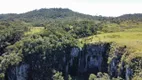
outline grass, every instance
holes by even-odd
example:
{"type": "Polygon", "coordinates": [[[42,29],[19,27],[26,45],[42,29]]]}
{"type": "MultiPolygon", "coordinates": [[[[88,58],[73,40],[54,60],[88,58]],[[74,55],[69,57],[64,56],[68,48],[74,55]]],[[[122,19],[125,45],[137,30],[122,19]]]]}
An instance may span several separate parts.
{"type": "Polygon", "coordinates": [[[38,34],[44,30],[44,27],[32,27],[31,26],[30,31],[24,33],[25,36],[36,34],[38,34]]]}
{"type": "MultiPolygon", "coordinates": [[[[120,32],[103,33],[96,35],[95,35],[79,39],[81,42],[85,43],[89,44],[87,43],[93,43],[104,42],[111,43],[109,42],[115,43],[119,46],[125,46],[127,47],[127,51],[130,53],[129,58],[128,60],[136,57],[140,57],[138,56],[142,57],[142,28],[140,27],[135,27],[137,28],[132,28],[126,29],[120,32]]],[[[25,31],[25,36],[36,34],[38,34],[42,32],[43,32],[44,28],[45,27],[34,27],[30,28],[30,31],[26,32],[25,31]]]]}
{"type": "Polygon", "coordinates": [[[90,36],[85,38],[79,39],[81,41],[85,43],[95,43],[102,42],[106,42],[110,43],[111,42],[115,43],[119,46],[126,46],[129,53],[130,53],[129,58],[131,59],[135,57],[142,57],[142,28],[138,27],[140,28],[134,28],[128,29],[122,32],[116,32],[108,33],[104,33],[96,35],[90,36]]]}
{"type": "Polygon", "coordinates": [[[137,28],[126,29],[125,31],[130,32],[142,32],[142,31],[141,27],[137,27],[137,28]]]}
{"type": "MultiPolygon", "coordinates": [[[[142,27],[142,22],[137,22],[129,21],[125,21],[118,24],[116,23],[111,23],[109,22],[102,24],[104,26],[102,30],[104,32],[115,32],[128,31],[128,30],[131,31],[129,30],[134,31],[138,31],[140,30],[138,29],[142,27]],[[137,29],[138,30],[136,30],[136,29],[137,29]]],[[[142,32],[142,29],[139,29],[141,30],[142,32]]]]}

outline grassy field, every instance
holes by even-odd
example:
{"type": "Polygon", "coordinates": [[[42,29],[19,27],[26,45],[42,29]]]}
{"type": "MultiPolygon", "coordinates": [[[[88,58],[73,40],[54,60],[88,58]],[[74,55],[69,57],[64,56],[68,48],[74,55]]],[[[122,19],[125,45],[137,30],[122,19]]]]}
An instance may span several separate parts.
{"type": "Polygon", "coordinates": [[[44,27],[32,27],[31,26],[30,31],[24,33],[25,36],[36,34],[37,34],[43,31],[44,29],[44,27]]]}
{"type": "MultiPolygon", "coordinates": [[[[107,32],[114,32],[127,31],[131,31],[129,30],[134,31],[138,31],[140,27],[141,28],[142,26],[142,22],[135,22],[127,21],[129,22],[125,21],[123,22],[119,23],[121,24],[112,23],[108,23],[110,22],[103,24],[102,25],[104,26],[102,30],[102,31],[107,32]]],[[[142,32],[142,29],[139,30],[141,30],[142,32]]]]}
{"type": "Polygon", "coordinates": [[[111,42],[115,43],[119,46],[126,46],[129,53],[130,53],[129,58],[131,58],[131,59],[135,57],[141,56],[142,58],[142,28],[134,28],[132,29],[128,29],[122,32],[116,32],[108,33],[104,33],[96,35],[90,36],[85,38],[79,39],[81,41],[85,43],[92,43],[105,42],[109,42],[107,43],[111,42]]]}
{"type": "MultiPolygon", "coordinates": [[[[121,32],[115,32],[107,33],[103,33],[96,35],[91,36],[79,39],[81,42],[85,43],[89,44],[87,43],[93,43],[104,42],[111,43],[109,42],[115,43],[119,46],[126,46],[129,53],[130,53],[129,58],[131,59],[135,57],[139,57],[138,56],[142,57],[142,28],[140,27],[136,27],[138,28],[134,28],[126,29],[121,32]]],[[[38,34],[44,30],[44,27],[34,27],[30,28],[30,30],[31,31],[25,32],[25,36],[33,35],[34,34],[38,34]]]]}

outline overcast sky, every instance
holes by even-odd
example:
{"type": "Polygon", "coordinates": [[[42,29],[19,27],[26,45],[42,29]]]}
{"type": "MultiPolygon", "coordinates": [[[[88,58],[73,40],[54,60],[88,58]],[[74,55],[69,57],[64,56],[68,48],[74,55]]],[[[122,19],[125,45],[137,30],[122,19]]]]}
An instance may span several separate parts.
{"type": "Polygon", "coordinates": [[[21,13],[29,11],[36,9],[45,8],[68,8],[74,11],[76,11],[82,13],[93,15],[111,16],[119,16],[123,14],[134,13],[142,13],[142,0],[1,0],[0,3],[0,14],[3,13],[21,13]]]}

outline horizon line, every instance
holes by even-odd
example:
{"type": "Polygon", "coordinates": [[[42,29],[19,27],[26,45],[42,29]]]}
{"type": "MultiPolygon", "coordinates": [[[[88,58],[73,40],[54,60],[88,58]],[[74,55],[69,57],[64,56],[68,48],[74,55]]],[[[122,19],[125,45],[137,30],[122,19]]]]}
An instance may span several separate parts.
{"type": "Polygon", "coordinates": [[[51,7],[53,8],[45,8],[33,9],[28,11],[22,12],[16,12],[18,13],[14,12],[2,13],[0,13],[0,15],[5,15],[12,14],[10,15],[14,14],[18,14],[17,15],[23,14],[37,10],[37,11],[43,9],[48,9],[46,10],[51,9],[67,9],[72,11],[75,12],[86,15],[95,16],[108,17],[119,17],[125,15],[129,15],[138,14],[142,14],[142,13],[137,12],[139,13],[125,13],[118,16],[107,16],[96,14],[94,14],[94,15],[81,12],[73,10],[69,8],[55,7],[51,7]]]}

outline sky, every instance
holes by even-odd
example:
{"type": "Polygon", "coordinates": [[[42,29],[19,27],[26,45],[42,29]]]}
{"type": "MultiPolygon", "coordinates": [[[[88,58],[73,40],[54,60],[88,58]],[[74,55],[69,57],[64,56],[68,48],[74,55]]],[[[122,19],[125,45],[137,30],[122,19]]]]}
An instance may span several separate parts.
{"type": "Polygon", "coordinates": [[[1,0],[0,3],[0,14],[11,13],[24,13],[33,10],[43,8],[68,8],[74,11],[86,14],[94,15],[111,16],[119,16],[125,14],[142,13],[142,0],[1,0]]]}

